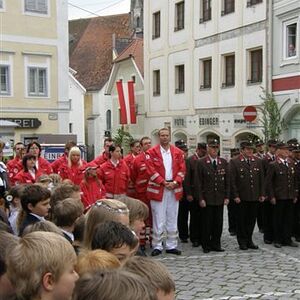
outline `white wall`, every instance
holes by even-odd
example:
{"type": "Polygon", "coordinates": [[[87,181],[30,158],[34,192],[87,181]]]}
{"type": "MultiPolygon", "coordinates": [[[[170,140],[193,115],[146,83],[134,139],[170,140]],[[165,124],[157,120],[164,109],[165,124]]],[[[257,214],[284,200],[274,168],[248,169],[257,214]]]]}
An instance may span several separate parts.
{"type": "MultiPolygon", "coordinates": [[[[85,144],[85,132],[84,127],[85,129],[84,112],[84,98],[85,90],[82,89],[70,74],[69,79],[69,98],[71,102],[71,108],[69,116],[69,123],[72,123],[73,128],[73,132],[72,133],[77,135],[77,143],[80,144],[85,144]]],[[[64,122],[68,124],[67,120],[64,122]]]]}

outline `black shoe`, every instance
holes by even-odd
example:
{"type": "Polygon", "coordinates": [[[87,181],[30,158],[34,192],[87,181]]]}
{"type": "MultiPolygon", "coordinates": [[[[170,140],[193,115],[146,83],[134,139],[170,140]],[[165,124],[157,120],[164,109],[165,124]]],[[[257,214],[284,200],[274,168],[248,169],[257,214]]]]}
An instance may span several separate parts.
{"type": "Polygon", "coordinates": [[[207,248],[203,248],[203,253],[209,253],[210,251],[211,250],[207,248]]]}
{"type": "Polygon", "coordinates": [[[250,249],[254,249],[255,250],[259,249],[259,247],[253,243],[251,243],[246,246],[250,249]]]}
{"type": "Polygon", "coordinates": [[[265,239],[264,242],[266,244],[272,244],[272,241],[270,240],[265,239]]]}
{"type": "Polygon", "coordinates": [[[284,243],[283,246],[296,247],[298,247],[298,244],[292,241],[288,243],[284,243]]]}
{"type": "Polygon", "coordinates": [[[181,243],[188,243],[188,239],[181,239],[181,243]]]}
{"type": "Polygon", "coordinates": [[[181,251],[175,248],[173,249],[168,249],[167,248],[166,253],[171,254],[177,255],[181,255],[183,253],[181,251]]]}
{"type": "Polygon", "coordinates": [[[157,256],[161,254],[162,252],[162,251],[158,249],[154,249],[151,254],[151,256],[157,256]]]}
{"type": "Polygon", "coordinates": [[[248,247],[245,245],[241,245],[239,246],[240,250],[248,250],[248,247]]]}
{"type": "Polygon", "coordinates": [[[223,252],[226,250],[220,247],[214,247],[216,248],[212,248],[211,251],[219,252],[223,252]]]}
{"type": "Polygon", "coordinates": [[[201,244],[197,241],[196,241],[192,243],[192,247],[199,247],[200,245],[201,244]]]}
{"type": "Polygon", "coordinates": [[[274,243],[274,247],[277,248],[281,248],[283,246],[279,243],[274,243]]]}

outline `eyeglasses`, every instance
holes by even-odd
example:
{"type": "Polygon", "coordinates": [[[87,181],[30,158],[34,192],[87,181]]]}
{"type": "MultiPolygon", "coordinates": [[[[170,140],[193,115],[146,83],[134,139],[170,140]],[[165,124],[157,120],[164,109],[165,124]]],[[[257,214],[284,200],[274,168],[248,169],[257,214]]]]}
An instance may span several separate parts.
{"type": "Polygon", "coordinates": [[[102,207],[112,212],[117,213],[124,214],[128,214],[129,212],[128,208],[114,208],[108,205],[105,201],[99,200],[97,200],[94,204],[94,206],[101,207],[102,207]]]}

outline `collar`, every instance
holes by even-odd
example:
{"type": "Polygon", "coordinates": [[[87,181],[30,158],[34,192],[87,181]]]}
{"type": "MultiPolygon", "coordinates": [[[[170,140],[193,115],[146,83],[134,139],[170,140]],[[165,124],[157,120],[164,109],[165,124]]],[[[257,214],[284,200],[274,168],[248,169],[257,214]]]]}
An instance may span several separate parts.
{"type": "Polygon", "coordinates": [[[165,150],[160,144],[160,149],[161,153],[170,154],[171,150],[170,151],[170,146],[168,150],[165,150]]]}
{"type": "Polygon", "coordinates": [[[110,158],[110,161],[114,167],[117,167],[119,165],[120,161],[118,160],[115,164],[110,158]]]}
{"type": "Polygon", "coordinates": [[[61,228],[60,228],[64,234],[68,236],[72,241],[73,243],[74,241],[74,234],[65,230],[61,228]]]}
{"type": "Polygon", "coordinates": [[[45,218],[36,214],[32,213],[29,214],[37,218],[38,219],[40,220],[38,221],[45,221],[45,218]]]}

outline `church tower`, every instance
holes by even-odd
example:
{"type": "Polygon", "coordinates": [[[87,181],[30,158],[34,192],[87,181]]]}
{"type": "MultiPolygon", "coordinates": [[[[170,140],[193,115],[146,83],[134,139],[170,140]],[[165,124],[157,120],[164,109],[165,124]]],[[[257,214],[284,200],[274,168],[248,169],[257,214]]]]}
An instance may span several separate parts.
{"type": "Polygon", "coordinates": [[[143,34],[143,1],[145,0],[131,0],[130,15],[131,13],[131,25],[134,30],[136,34],[143,34]]]}

